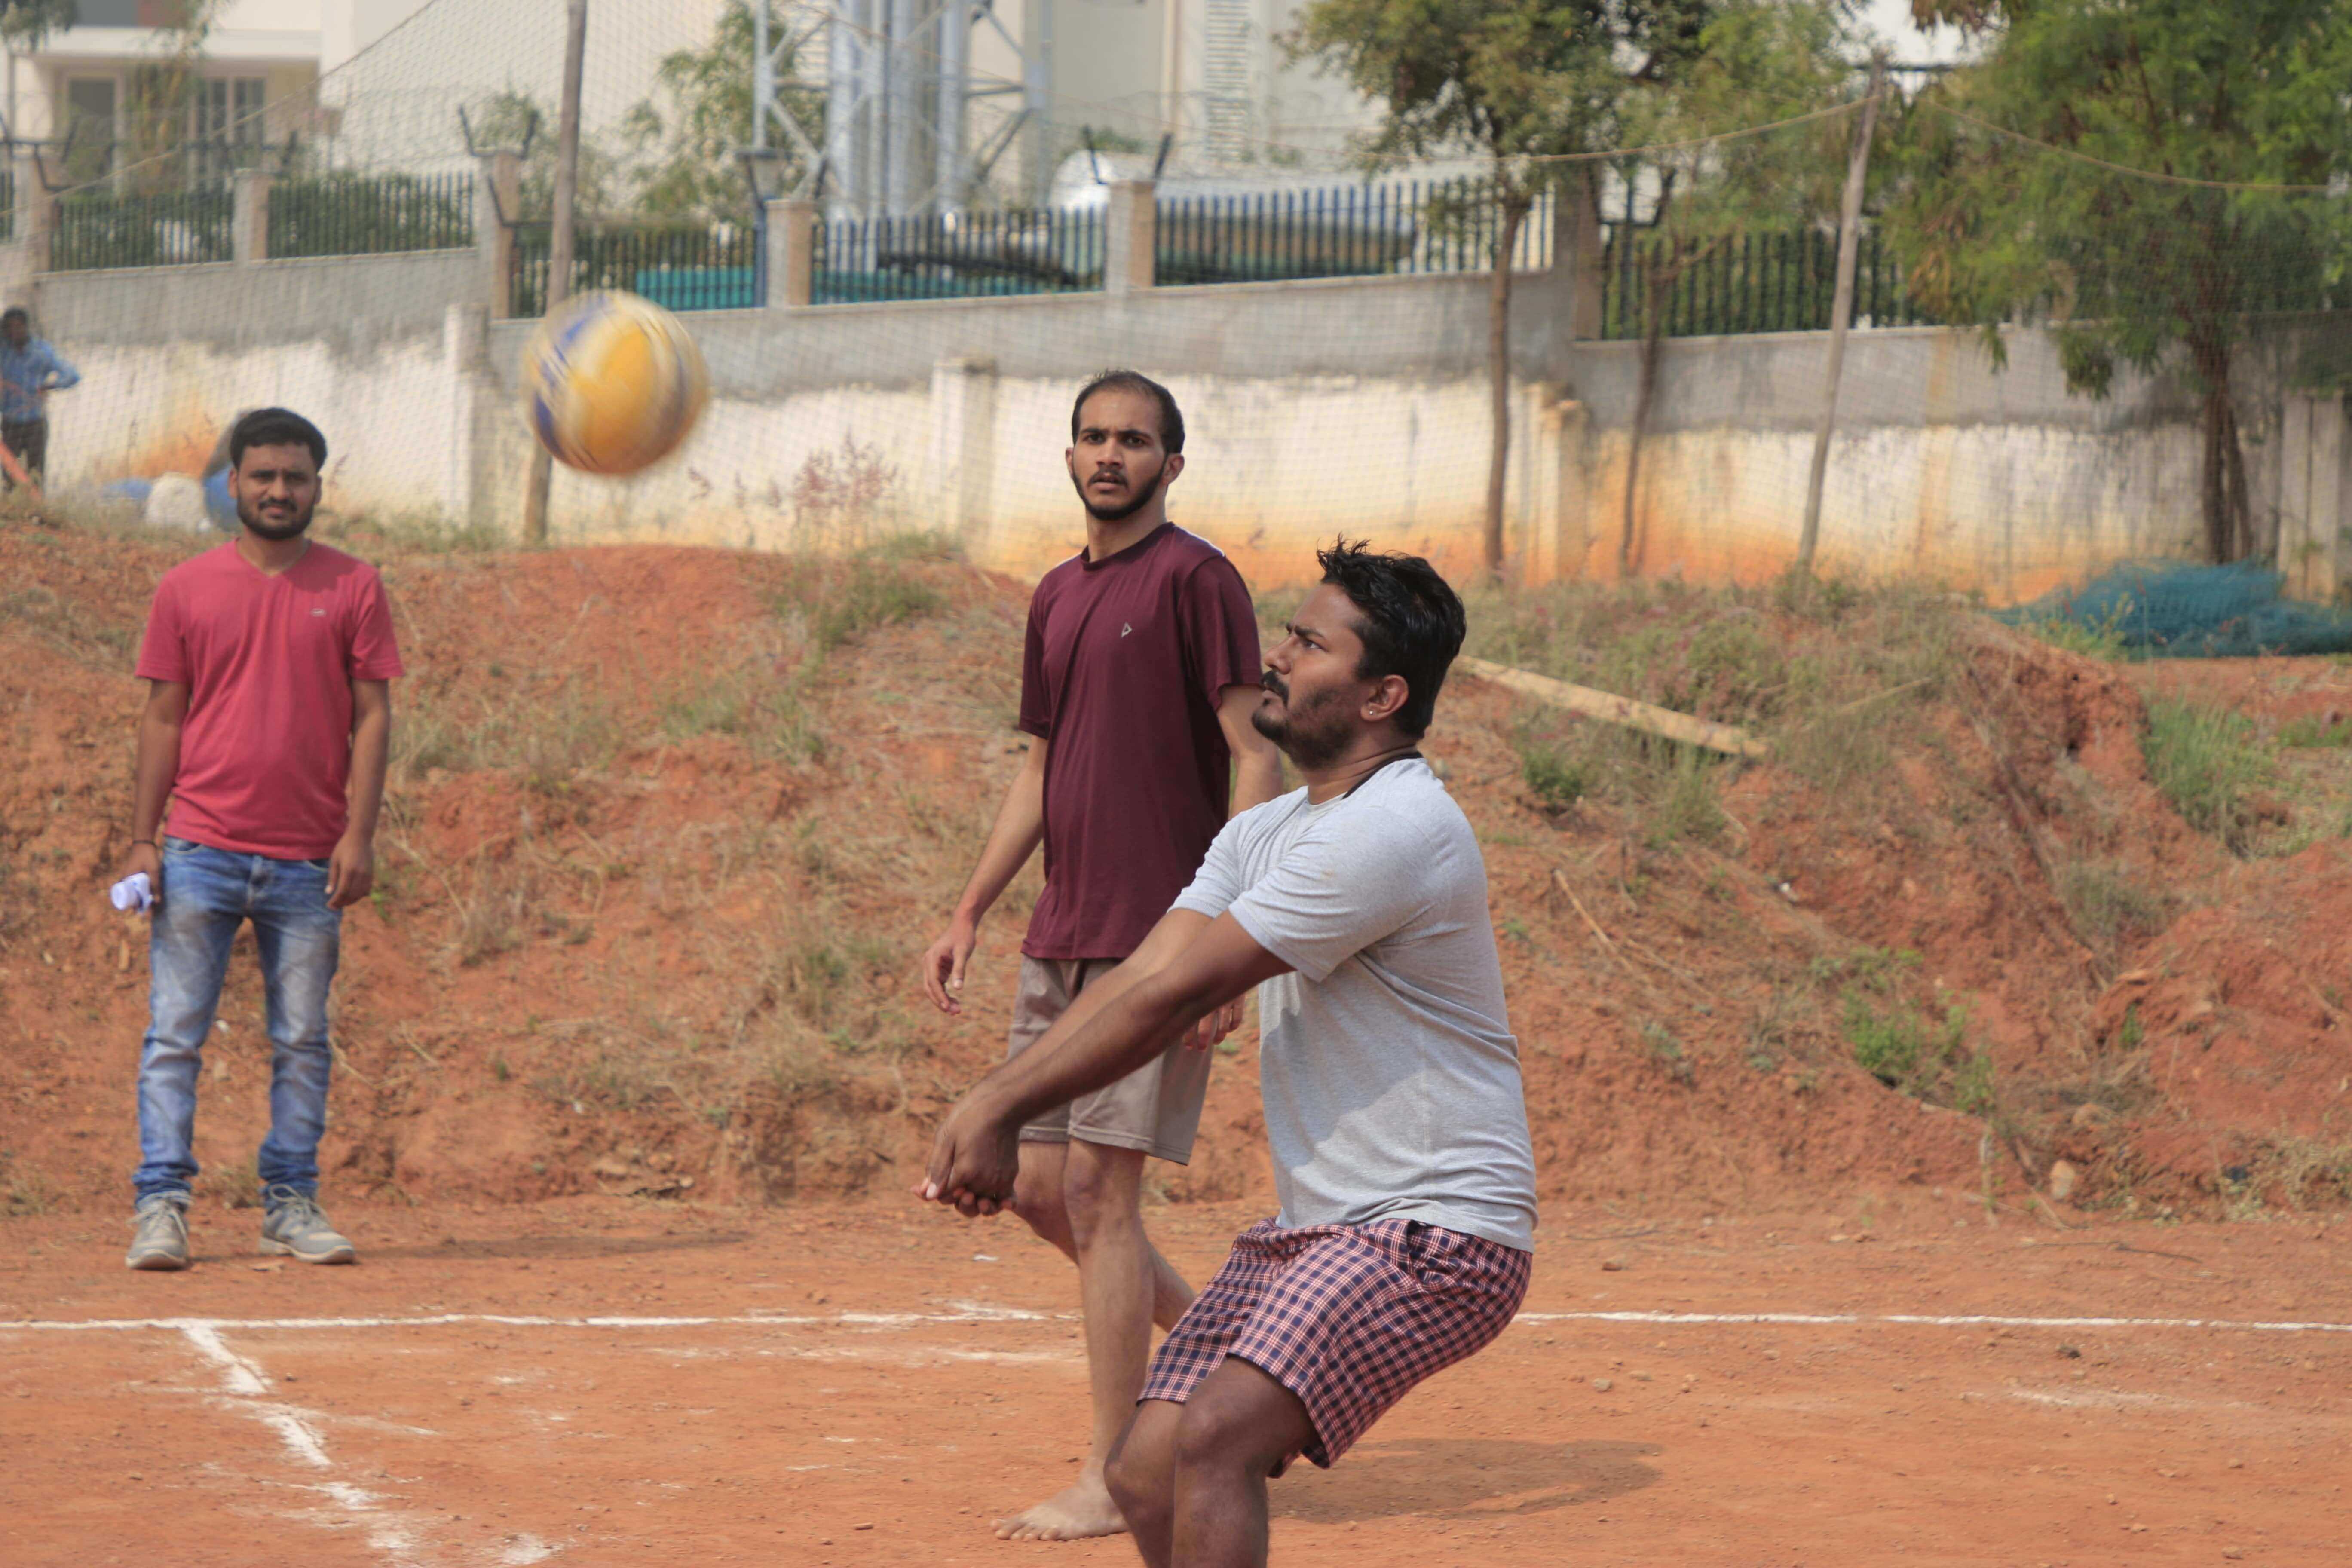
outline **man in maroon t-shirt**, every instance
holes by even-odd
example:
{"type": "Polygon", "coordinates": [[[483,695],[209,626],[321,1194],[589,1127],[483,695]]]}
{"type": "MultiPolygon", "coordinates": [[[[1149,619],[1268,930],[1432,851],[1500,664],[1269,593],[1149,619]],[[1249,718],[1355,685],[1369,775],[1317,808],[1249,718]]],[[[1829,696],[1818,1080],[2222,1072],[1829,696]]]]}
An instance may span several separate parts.
{"type": "MultiPolygon", "coordinates": [[[[1228,816],[1270,800],[1281,788],[1280,757],[1250,722],[1263,691],[1255,610],[1237,571],[1215,547],[1165,521],[1166,488],[1182,470],[1182,416],[1166,388],[1133,372],[1111,372],[1088,384],[1075,403],[1066,466],[1087,515],[1087,550],[1047,573],[1032,596],[1018,727],[1034,739],[949,926],[922,959],[925,988],[940,1009],[955,1014],[980,921],[1042,841],[1046,881],[1024,938],[1009,1054],[1018,1055],[1039,1039],[1087,986],[1129,954],[1187,885],[1228,816]]],[[[1145,1236],[1139,1210],[1144,1156],[1188,1161],[1205,1092],[1209,1047],[1240,1021],[1233,1007],[1129,1077],[1024,1129],[1016,1208],[1034,1229],[1079,1265],[1094,1407],[1093,1447],[1076,1484],[999,1524],[1005,1539],[1080,1539],[1125,1530],[1102,1468],[1141,1390],[1154,1322],[1171,1327],[1193,1295],[1145,1236]]]]}
{"type": "Polygon", "coordinates": [[[241,416],[229,435],[232,490],[243,526],[239,537],[173,567],[158,584],[135,671],[150,687],[139,728],[132,843],[122,875],[145,877],[155,900],[151,931],[151,1020],[138,1071],[139,1163],[130,1268],[179,1269],[189,1264],[185,1214],[197,1168],[192,1145],[201,1048],[211,1029],[233,938],[251,921],[266,983],[268,1032],[273,1047],[270,1130],[257,1154],[265,1212],[259,1250],[317,1263],[350,1263],[355,1252],[317,1205],[317,1151],[325,1119],[331,1056],[327,1002],[339,955],[341,910],[368,894],[390,737],[389,680],[402,673],[385,595],[371,566],[305,537],[320,492],[325,440],[306,418],[270,407],[241,416]]]}

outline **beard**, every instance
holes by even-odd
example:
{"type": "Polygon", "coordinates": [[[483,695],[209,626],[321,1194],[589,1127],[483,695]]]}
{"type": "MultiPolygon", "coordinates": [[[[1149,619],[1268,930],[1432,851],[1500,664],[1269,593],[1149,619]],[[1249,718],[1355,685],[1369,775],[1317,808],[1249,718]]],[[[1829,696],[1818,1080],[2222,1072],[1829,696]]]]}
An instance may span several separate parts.
{"type": "Polygon", "coordinates": [[[237,503],[237,511],[241,524],[257,536],[273,542],[282,542],[300,536],[311,525],[316,505],[302,510],[291,521],[280,523],[267,523],[262,521],[257,510],[240,500],[237,503]]]}
{"type": "Polygon", "coordinates": [[[1335,690],[1311,695],[1302,705],[1291,705],[1288,685],[1270,671],[1261,679],[1263,687],[1285,703],[1278,716],[1261,706],[1251,714],[1252,726],[1303,770],[1325,766],[1343,753],[1351,737],[1344,697],[1335,690]]]}
{"type": "Polygon", "coordinates": [[[1157,494],[1165,473],[1164,459],[1160,468],[1124,502],[1108,505],[1097,502],[1087,492],[1087,485],[1073,476],[1073,482],[1088,514],[1098,522],[1116,522],[1123,521],[1148,506],[1157,494]]]}

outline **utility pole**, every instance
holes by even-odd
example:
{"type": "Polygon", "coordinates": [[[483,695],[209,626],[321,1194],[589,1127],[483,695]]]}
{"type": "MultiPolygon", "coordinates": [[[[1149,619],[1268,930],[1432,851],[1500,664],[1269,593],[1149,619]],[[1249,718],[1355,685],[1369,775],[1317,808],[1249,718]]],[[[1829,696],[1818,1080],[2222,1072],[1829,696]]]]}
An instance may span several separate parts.
{"type": "Polygon", "coordinates": [[[1833,431],[1845,344],[1852,311],[1858,252],[1859,228],[1870,152],[1879,104],[1885,81],[1887,57],[1883,47],[1873,52],[1868,89],[1852,143],[1841,212],[1840,235],[1824,390],[1811,458],[1806,504],[1795,566],[1798,573],[1809,578],[1813,571],[1829,451],[1833,431]]]}
{"type": "MultiPolygon", "coordinates": [[[[573,268],[582,86],[588,0],[567,0],[567,34],[559,121],[558,153],[553,189],[550,262],[544,311],[550,316],[569,295],[573,268]]],[[[525,543],[544,544],[548,532],[548,510],[551,479],[551,458],[543,446],[534,442],[528,479],[524,522],[525,543]]]]}

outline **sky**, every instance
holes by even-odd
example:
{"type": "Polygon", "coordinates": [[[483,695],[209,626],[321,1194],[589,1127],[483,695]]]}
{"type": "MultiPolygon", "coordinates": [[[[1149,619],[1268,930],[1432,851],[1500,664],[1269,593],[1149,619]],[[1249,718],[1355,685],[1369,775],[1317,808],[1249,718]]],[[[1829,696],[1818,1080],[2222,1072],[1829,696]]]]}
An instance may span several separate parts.
{"type": "Polygon", "coordinates": [[[1938,63],[1951,60],[1959,49],[1962,36],[1954,28],[1941,26],[1930,32],[1922,32],[1913,25],[1910,0],[1866,0],[1861,18],[1869,31],[1888,42],[1895,60],[1899,63],[1938,63]]]}

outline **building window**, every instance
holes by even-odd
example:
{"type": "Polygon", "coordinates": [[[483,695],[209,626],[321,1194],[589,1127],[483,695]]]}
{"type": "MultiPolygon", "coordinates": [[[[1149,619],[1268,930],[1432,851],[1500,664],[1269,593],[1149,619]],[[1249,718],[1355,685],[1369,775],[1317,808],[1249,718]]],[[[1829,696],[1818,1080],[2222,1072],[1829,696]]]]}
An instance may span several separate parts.
{"type": "Polygon", "coordinates": [[[202,80],[195,108],[194,138],[205,167],[215,174],[256,165],[267,134],[264,115],[266,79],[259,78],[217,78],[202,80]]]}
{"type": "Polygon", "coordinates": [[[76,184],[103,178],[113,172],[118,129],[118,83],[111,78],[70,79],[66,85],[66,124],[70,149],[66,176],[76,184]]]}

